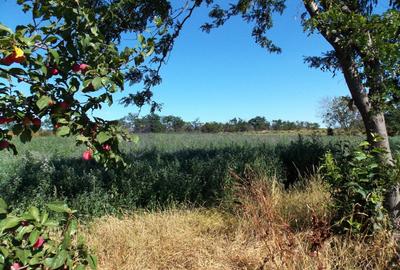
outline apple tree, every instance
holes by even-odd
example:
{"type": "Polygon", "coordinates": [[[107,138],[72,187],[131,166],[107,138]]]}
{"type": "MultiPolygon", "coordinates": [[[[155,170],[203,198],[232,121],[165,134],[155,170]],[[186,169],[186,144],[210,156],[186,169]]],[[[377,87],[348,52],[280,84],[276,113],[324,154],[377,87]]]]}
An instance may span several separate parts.
{"type": "Polygon", "coordinates": [[[196,4],[189,8],[185,6],[175,11],[167,0],[150,1],[118,0],[108,1],[90,0],[86,1],[72,0],[17,0],[26,15],[32,17],[31,24],[19,25],[13,30],[0,23],[0,150],[6,149],[18,153],[12,139],[18,136],[23,143],[31,141],[33,133],[39,130],[45,117],[49,118],[58,136],[75,136],[77,144],[85,144],[87,148],[83,155],[83,159],[93,159],[105,163],[122,161],[118,145],[123,140],[129,140],[130,136],[118,126],[116,121],[107,121],[95,115],[96,110],[114,103],[113,94],[125,90],[127,84],[138,86],[136,92],[129,91],[121,102],[127,105],[133,104],[140,107],[148,103],[154,111],[158,105],[151,100],[152,95],[151,88],[161,82],[159,71],[184,23],[196,4]]]}

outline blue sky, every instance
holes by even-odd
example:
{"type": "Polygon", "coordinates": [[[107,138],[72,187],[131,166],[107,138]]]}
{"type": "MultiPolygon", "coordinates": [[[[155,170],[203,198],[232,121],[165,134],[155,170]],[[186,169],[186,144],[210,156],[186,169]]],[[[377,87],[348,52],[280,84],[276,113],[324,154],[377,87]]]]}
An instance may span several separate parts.
{"type": "MultiPolygon", "coordinates": [[[[332,74],[309,68],[303,61],[304,56],[317,55],[329,49],[328,44],[318,35],[309,36],[303,32],[300,20],[303,9],[300,1],[287,1],[288,7],[283,16],[275,16],[275,26],[269,33],[269,37],[284,50],[278,55],[268,53],[257,45],[251,37],[251,26],[236,18],[228,22],[224,27],[214,30],[209,34],[203,33],[199,28],[207,19],[207,10],[203,8],[197,10],[187,24],[178,40],[166,66],[162,70],[163,83],[154,89],[154,100],[163,104],[161,115],[170,114],[180,116],[188,122],[198,118],[202,121],[227,121],[237,116],[247,120],[255,116],[264,116],[268,119],[300,120],[316,122],[322,122],[317,114],[322,98],[329,96],[346,95],[348,91],[343,78],[340,74],[332,79],[332,74]]],[[[27,21],[13,0],[0,0],[0,22],[12,27],[27,21]]],[[[136,109],[132,107],[125,108],[119,105],[114,105],[110,108],[105,108],[98,114],[107,119],[118,119],[131,112],[135,113],[136,109]]],[[[144,109],[141,114],[145,114],[148,110],[144,109]]]]}

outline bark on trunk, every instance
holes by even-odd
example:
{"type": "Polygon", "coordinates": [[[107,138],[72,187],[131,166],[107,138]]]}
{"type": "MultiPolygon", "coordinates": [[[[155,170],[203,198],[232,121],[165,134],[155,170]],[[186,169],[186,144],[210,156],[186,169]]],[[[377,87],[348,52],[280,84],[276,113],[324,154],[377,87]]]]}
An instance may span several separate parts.
{"type": "MultiPolygon", "coordinates": [[[[383,164],[388,165],[393,165],[393,158],[389,142],[389,139],[386,126],[384,114],[383,112],[377,112],[373,108],[358,73],[354,60],[352,60],[351,56],[345,54],[342,50],[335,48],[344,76],[354,102],[362,117],[368,141],[373,147],[377,147],[384,150],[386,152],[380,156],[383,164]],[[378,140],[375,136],[379,136],[378,140]]],[[[385,206],[389,214],[394,227],[398,230],[400,230],[400,185],[397,184],[389,190],[385,197],[385,206]]]]}
{"type": "MultiPolygon", "coordinates": [[[[349,52],[350,50],[342,47],[338,44],[337,39],[339,37],[332,36],[330,33],[324,32],[324,29],[319,29],[320,32],[325,39],[331,44],[334,49],[339,62],[348,87],[355,104],[361,114],[367,135],[367,139],[370,144],[375,147],[378,147],[386,151],[384,155],[381,156],[382,162],[386,165],[393,165],[393,158],[390,147],[386,126],[384,114],[373,109],[366,90],[361,79],[354,60],[349,52]],[[377,134],[382,140],[374,140],[377,134]]],[[[396,228],[400,230],[400,186],[396,184],[388,193],[385,199],[386,207],[390,214],[396,228]]],[[[319,7],[315,0],[303,0],[304,6],[311,17],[317,16],[320,12],[319,7]]]]}

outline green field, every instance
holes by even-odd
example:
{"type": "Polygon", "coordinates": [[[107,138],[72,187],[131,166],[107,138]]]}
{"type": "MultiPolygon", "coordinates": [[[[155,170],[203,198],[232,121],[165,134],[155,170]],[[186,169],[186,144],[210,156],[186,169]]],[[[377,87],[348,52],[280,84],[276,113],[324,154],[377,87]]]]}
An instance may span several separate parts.
{"type": "MultiPolygon", "coordinates": [[[[301,137],[290,135],[244,133],[242,134],[146,134],[140,135],[139,143],[122,145],[126,160],[130,166],[124,170],[118,169],[106,170],[94,162],[85,162],[81,159],[82,147],[76,147],[72,139],[53,137],[37,137],[29,144],[24,145],[16,143],[21,155],[16,156],[3,152],[0,159],[1,175],[0,192],[5,199],[17,207],[23,207],[33,202],[40,205],[51,200],[65,200],[83,216],[96,216],[141,208],[163,207],[175,203],[187,203],[199,205],[217,205],[230,200],[230,187],[235,183],[232,174],[243,175],[249,170],[256,171],[266,175],[275,175],[288,186],[298,181],[299,174],[304,175],[311,173],[316,169],[321,158],[328,149],[337,152],[343,151],[345,145],[354,145],[363,138],[358,137],[301,137]]],[[[400,143],[399,138],[392,138],[393,148],[400,143]]]]}

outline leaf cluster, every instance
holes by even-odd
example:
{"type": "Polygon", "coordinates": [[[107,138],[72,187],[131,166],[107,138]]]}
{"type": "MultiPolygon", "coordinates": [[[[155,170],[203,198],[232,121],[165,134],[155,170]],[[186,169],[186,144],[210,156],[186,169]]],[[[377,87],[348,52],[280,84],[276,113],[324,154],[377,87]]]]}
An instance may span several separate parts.
{"type": "Polygon", "coordinates": [[[10,267],[29,270],[38,269],[70,269],[83,270],[89,267],[93,270],[97,268],[96,258],[90,254],[82,239],[77,238],[78,221],[73,217],[74,211],[62,203],[53,203],[46,205],[50,212],[45,210],[41,211],[37,208],[33,206],[21,214],[10,213],[7,205],[4,200],[0,198],[0,269],[10,269],[10,267]]]}

